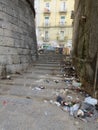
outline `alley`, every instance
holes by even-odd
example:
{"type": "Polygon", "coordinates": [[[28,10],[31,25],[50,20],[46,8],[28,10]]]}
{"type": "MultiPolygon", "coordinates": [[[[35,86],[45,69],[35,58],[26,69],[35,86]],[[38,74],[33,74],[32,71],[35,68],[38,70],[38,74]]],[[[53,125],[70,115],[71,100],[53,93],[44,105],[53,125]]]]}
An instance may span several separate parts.
{"type": "Polygon", "coordinates": [[[98,35],[98,18],[97,20],[98,12],[98,1],[86,0],[85,1],[79,0],[0,0],[0,130],[98,130],[98,35]]]}
{"type": "MultiPolygon", "coordinates": [[[[66,84],[63,80],[63,76],[64,72],[62,71],[61,62],[66,58],[62,55],[58,54],[45,54],[47,55],[41,54],[43,55],[39,55],[39,59],[37,63],[33,63],[33,64],[29,70],[25,70],[25,72],[21,74],[22,73],[17,72],[16,74],[11,75],[11,79],[4,79],[0,80],[0,130],[66,130],[97,130],[98,128],[98,122],[97,124],[98,119],[88,122],[82,121],[79,119],[75,118],[72,116],[70,116],[68,112],[62,110],[62,109],[56,101],[57,96],[60,94],[64,96],[62,90],[67,88],[66,84]]],[[[77,94],[72,91],[68,90],[67,96],[70,95],[70,96],[74,95],[75,99],[78,95],[82,101],[83,95],[77,94]]],[[[65,95],[66,97],[66,92],[65,95]]]]}

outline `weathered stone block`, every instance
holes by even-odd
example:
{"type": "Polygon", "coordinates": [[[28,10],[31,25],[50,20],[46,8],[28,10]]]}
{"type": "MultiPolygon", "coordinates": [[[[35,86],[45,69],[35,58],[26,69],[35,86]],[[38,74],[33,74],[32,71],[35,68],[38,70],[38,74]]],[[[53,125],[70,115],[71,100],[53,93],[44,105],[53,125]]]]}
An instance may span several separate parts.
{"type": "Polygon", "coordinates": [[[11,71],[12,72],[23,69],[29,65],[30,63],[31,65],[32,57],[35,56],[35,58],[37,54],[34,54],[37,52],[37,48],[36,45],[33,46],[34,45],[32,44],[37,44],[36,41],[35,31],[34,16],[34,7],[33,9],[34,4],[33,3],[34,1],[27,2],[27,0],[0,0],[0,64],[6,64],[8,69],[7,72],[11,71]],[[35,51],[35,52],[31,50],[34,49],[35,51]],[[34,47],[32,49],[32,46],[34,47]]]}
{"type": "Polygon", "coordinates": [[[0,55],[0,65],[6,65],[7,63],[7,56],[5,55],[0,55]]]}
{"type": "MultiPolygon", "coordinates": [[[[89,86],[93,87],[94,85],[94,80],[96,77],[97,81],[98,81],[98,72],[97,72],[97,76],[95,76],[95,72],[97,71],[98,71],[98,66],[96,70],[96,68],[98,59],[98,40],[98,17],[97,19],[98,13],[98,4],[97,0],[94,1],[90,0],[89,1],[87,0],[84,1],[80,0],[76,0],[75,9],[75,18],[74,23],[73,40],[73,57],[75,62],[74,63],[80,75],[82,80],[84,80],[84,82],[88,82],[89,84],[89,86]],[[81,68],[80,65],[83,65],[81,68]],[[82,75],[81,77],[81,73],[82,71],[82,75]]],[[[96,84],[96,88],[98,89],[98,82],[96,84]]],[[[92,88],[91,89],[92,91],[92,88]]]]}

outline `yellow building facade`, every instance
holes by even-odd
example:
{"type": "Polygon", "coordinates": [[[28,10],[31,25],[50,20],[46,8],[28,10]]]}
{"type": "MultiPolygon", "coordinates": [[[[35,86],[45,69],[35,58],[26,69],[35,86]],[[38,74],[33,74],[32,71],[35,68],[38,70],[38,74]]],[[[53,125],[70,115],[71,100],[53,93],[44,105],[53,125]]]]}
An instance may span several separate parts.
{"type": "Polygon", "coordinates": [[[66,46],[67,43],[71,43],[72,39],[72,32],[73,28],[72,24],[73,20],[71,16],[74,9],[74,0],[38,0],[38,5],[39,5],[36,12],[37,26],[36,24],[37,30],[38,45],[39,44],[45,44],[55,46],[59,46],[63,47],[66,46]]]}

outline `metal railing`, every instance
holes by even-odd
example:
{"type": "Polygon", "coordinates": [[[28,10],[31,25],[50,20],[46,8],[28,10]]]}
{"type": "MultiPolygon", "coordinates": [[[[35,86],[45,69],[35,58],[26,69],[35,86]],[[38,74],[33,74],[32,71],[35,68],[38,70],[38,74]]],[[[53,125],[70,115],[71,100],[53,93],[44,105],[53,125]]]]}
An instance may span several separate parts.
{"type": "Polygon", "coordinates": [[[59,22],[60,27],[61,26],[65,26],[66,24],[66,22],[59,22]]]}
{"type": "Polygon", "coordinates": [[[49,27],[50,25],[50,23],[43,23],[44,28],[45,27],[49,27]]]}
{"type": "Polygon", "coordinates": [[[67,10],[65,9],[61,9],[60,8],[59,13],[67,13],[67,10]]]}

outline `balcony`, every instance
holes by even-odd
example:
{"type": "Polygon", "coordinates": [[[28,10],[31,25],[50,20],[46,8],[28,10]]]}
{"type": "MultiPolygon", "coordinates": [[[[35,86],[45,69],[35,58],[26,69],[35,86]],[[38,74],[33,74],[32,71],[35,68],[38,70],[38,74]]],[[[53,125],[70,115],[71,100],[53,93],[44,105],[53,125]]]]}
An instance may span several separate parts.
{"type": "Polygon", "coordinates": [[[62,14],[63,13],[65,13],[66,15],[67,11],[66,9],[62,9],[58,12],[62,14]]]}
{"type": "Polygon", "coordinates": [[[57,36],[57,40],[61,42],[63,42],[67,41],[68,37],[66,36],[59,36],[61,35],[57,36]]]}
{"type": "Polygon", "coordinates": [[[43,26],[46,27],[50,27],[50,23],[43,23],[43,26]]]}
{"type": "Polygon", "coordinates": [[[46,14],[50,14],[51,13],[49,9],[45,8],[43,13],[46,14]]]}
{"type": "Polygon", "coordinates": [[[66,22],[59,22],[59,26],[62,27],[64,27],[66,24],[66,22]]]}
{"type": "Polygon", "coordinates": [[[57,40],[61,42],[64,42],[64,37],[58,36],[57,35],[57,40]]]}
{"type": "Polygon", "coordinates": [[[44,38],[43,41],[45,42],[49,42],[49,38],[44,38]]]}
{"type": "Polygon", "coordinates": [[[50,0],[43,0],[46,1],[52,1],[50,0]]]}

